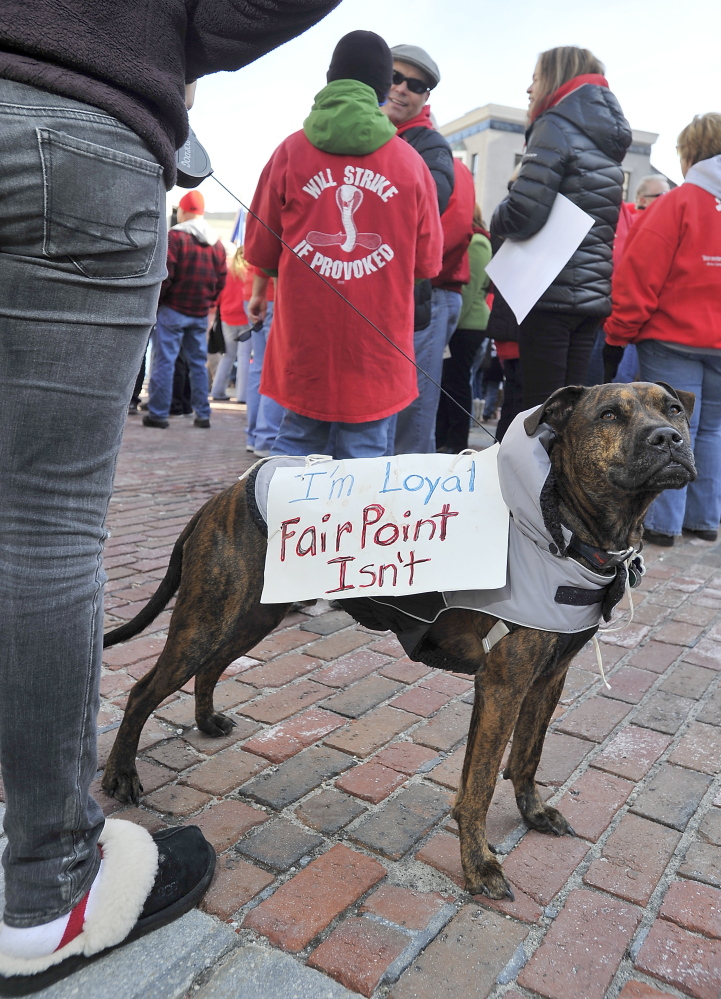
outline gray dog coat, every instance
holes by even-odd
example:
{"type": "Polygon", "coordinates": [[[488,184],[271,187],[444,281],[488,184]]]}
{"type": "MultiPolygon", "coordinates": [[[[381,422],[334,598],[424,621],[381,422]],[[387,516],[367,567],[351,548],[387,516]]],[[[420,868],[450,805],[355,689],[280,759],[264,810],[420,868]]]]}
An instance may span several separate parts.
{"type": "MultiPolygon", "coordinates": [[[[432,654],[425,639],[430,627],[445,610],[461,608],[486,613],[511,626],[499,633],[506,634],[515,625],[582,638],[579,647],[598,629],[609,587],[626,571],[619,556],[630,557],[634,552],[616,553],[606,572],[595,572],[559,550],[545,522],[542,509],[542,493],[551,472],[549,452],[555,433],[545,423],[529,436],[523,422],[534,410],[529,410],[515,417],[498,450],[498,468],[502,496],[510,511],[507,583],[498,589],[451,591],[392,597],[378,596],[338,600],[357,621],[375,630],[393,630],[410,658],[436,666],[474,673],[478,665],[445,662],[447,657],[432,654]]],[[[306,458],[279,457],[265,460],[252,468],[248,493],[256,522],[265,532],[269,483],[277,467],[305,466],[306,458]]],[[[572,542],[572,532],[561,526],[566,547],[572,542]]]]}

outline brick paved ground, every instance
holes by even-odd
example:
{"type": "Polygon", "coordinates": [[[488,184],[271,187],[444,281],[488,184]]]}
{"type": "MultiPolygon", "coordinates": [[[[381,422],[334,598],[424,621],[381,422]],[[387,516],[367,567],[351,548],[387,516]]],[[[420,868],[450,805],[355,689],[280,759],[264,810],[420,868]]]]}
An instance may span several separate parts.
{"type": "MultiPolygon", "coordinates": [[[[499,780],[488,824],[516,893],[516,902],[492,903],[463,892],[458,840],[449,812],[461,767],[472,694],[470,680],[410,662],[393,636],[366,631],[323,602],[291,614],[271,636],[227,671],[217,689],[216,704],[238,723],[229,737],[214,741],[193,728],[192,683],[158,709],[143,733],[139,771],[146,791],[138,809],[98,796],[105,810],[155,829],[167,824],[198,823],[219,851],[217,877],[201,908],[219,943],[168,995],[243,996],[386,997],[393,999],[443,999],[460,996],[564,999],[652,999],[661,995],[719,999],[721,978],[721,547],[686,538],[672,550],[647,548],[648,570],[631,628],[605,636],[601,647],[611,689],[603,687],[590,646],[575,659],[548,738],[539,773],[542,794],[566,814],[579,837],[558,839],[527,831],[520,821],[509,783],[499,780]]],[[[243,413],[227,405],[214,411],[212,431],[196,430],[191,419],[174,418],[168,431],[146,430],[135,417],[128,421],[109,518],[107,616],[109,628],[134,616],[162,578],[174,540],[192,513],[255,460],[244,451],[243,413]]],[[[106,652],[102,683],[100,755],[106,759],[131,685],[152,666],[163,643],[170,612],[164,612],[143,636],[106,652]]],[[[131,981],[137,970],[121,960],[112,975],[131,981]]],[[[97,996],[99,961],[94,985],[76,993],[83,999],[97,996]]]]}

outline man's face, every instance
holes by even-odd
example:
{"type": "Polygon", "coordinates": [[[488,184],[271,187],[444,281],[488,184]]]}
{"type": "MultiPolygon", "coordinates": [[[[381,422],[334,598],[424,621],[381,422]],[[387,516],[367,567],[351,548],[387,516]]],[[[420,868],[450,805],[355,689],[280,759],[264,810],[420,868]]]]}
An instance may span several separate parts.
{"type": "Polygon", "coordinates": [[[418,94],[409,89],[407,82],[404,80],[398,84],[392,83],[388,98],[382,109],[394,125],[398,126],[410,120],[418,115],[428,100],[430,95],[427,79],[421,70],[410,64],[400,61],[394,61],[393,66],[394,72],[411,79],[419,81],[425,89],[422,93],[418,94]]]}
{"type": "Polygon", "coordinates": [[[643,189],[643,194],[637,194],[636,199],[636,208],[643,209],[650,207],[659,196],[666,194],[669,190],[669,185],[665,179],[661,178],[659,179],[646,182],[643,189]]]}

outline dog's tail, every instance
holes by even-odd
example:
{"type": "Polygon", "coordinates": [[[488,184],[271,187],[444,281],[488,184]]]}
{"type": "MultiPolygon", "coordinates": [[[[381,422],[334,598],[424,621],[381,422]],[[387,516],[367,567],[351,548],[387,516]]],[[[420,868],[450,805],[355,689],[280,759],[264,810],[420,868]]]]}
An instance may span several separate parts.
{"type": "Polygon", "coordinates": [[[159,615],[177,591],[181,580],[184,545],[192,533],[205,509],[206,503],[193,517],[177,539],[171,554],[166,574],[156,591],[145,606],[132,620],[105,634],[103,641],[103,649],[127,640],[138,634],[159,615]]]}

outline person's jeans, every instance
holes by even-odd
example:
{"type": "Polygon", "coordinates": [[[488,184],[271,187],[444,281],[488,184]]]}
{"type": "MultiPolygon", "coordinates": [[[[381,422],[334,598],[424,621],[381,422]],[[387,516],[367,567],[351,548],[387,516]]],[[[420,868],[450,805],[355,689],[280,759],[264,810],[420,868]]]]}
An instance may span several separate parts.
{"type": "Polygon", "coordinates": [[[212,386],[211,395],[214,400],[226,395],[228,381],[233,365],[237,360],[236,385],[236,402],[245,402],[248,373],[252,343],[251,338],[241,343],[236,338],[240,331],[248,327],[228,324],[221,320],[221,324],[225,347],[225,351],[220,358],[212,386]]]}
{"type": "Polygon", "coordinates": [[[696,480],[683,489],[665,491],[653,502],[644,519],[645,526],[651,530],[670,535],[679,535],[684,527],[689,530],[718,530],[721,517],[721,354],[695,354],[673,349],[658,340],[644,340],[637,343],[638,355],[642,381],[664,381],[677,389],[694,392],[696,396],[694,411],[690,421],[691,437],[698,475],[696,480]]]}
{"type": "Polygon", "coordinates": [[[306,417],[286,409],[279,431],[271,450],[271,455],[303,456],[310,454],[331,454],[335,459],[377,457],[385,455],[387,445],[390,416],[379,420],[360,423],[327,422],[306,417]]]}
{"type": "Polygon", "coordinates": [[[554,391],[566,385],[582,385],[586,383],[589,363],[599,325],[602,321],[600,317],[534,308],[519,326],[519,346],[523,377],[523,409],[543,404],[554,391]]]}
{"type": "Polygon", "coordinates": [[[104,523],[128,404],[155,314],[160,284],[166,272],[165,193],[161,168],[141,139],[120,122],[88,105],[0,78],[0,544],[0,756],[5,787],[5,922],[14,927],[37,925],[69,912],[87,891],[99,867],[97,840],[104,824],[101,810],[88,793],[97,768],[96,725],[102,644],[104,523]]]}
{"type": "MultiPolygon", "coordinates": [[[[272,398],[259,394],[264,356],[271,330],[274,302],[267,302],[267,314],[260,331],[251,333],[252,351],[253,355],[248,374],[247,389],[247,443],[258,451],[270,451],[279,429],[285,411],[283,407],[272,398]]],[[[248,303],[243,304],[247,314],[248,303]]]]}
{"type": "Polygon", "coordinates": [[[402,454],[409,453],[432,453],[436,451],[435,429],[443,367],[443,354],[457,326],[462,304],[461,293],[433,287],[431,303],[431,321],[427,329],[414,332],[415,361],[426,374],[417,371],[418,397],[392,419],[388,449],[389,453],[402,454]],[[394,430],[394,440],[390,445],[394,430]]]}
{"type": "Polygon", "coordinates": [[[175,363],[181,350],[188,365],[191,393],[190,403],[198,418],[208,419],[211,411],[208,396],[207,346],[207,318],[187,316],[166,306],[159,306],[157,313],[157,320],[152,335],[152,345],[151,374],[149,384],[148,412],[152,418],[158,420],[167,419],[171,405],[175,363]]]}

